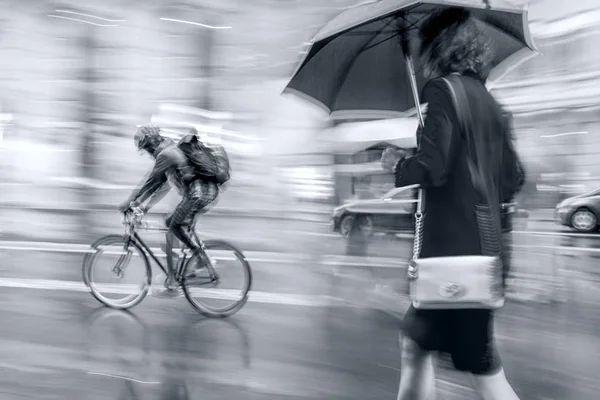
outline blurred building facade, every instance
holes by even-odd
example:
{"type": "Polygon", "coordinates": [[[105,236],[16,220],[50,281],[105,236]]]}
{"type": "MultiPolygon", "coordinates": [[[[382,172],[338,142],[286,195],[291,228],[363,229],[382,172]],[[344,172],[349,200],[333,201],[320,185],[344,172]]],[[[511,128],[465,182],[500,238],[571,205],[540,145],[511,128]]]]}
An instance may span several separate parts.
{"type": "Polygon", "coordinates": [[[509,74],[493,91],[499,100],[512,111],[519,149],[530,173],[529,180],[535,182],[538,190],[536,204],[553,208],[560,198],[576,193],[597,188],[600,184],[600,165],[597,161],[600,151],[600,71],[600,57],[596,50],[596,44],[600,37],[600,4],[595,1],[569,2],[546,0],[532,6],[531,16],[536,18],[532,24],[532,33],[542,55],[528,61],[509,74]]]}
{"type": "MultiPolygon", "coordinates": [[[[279,95],[308,41],[324,22],[356,0],[304,1],[257,0],[253,1],[182,0],[177,2],[154,0],[143,3],[123,0],[75,2],[66,0],[52,2],[3,0],[4,10],[0,32],[0,114],[11,116],[12,122],[3,131],[3,178],[26,183],[75,182],[89,188],[131,186],[151,164],[132,149],[131,138],[135,125],[151,121],[180,130],[191,124],[212,125],[233,134],[222,137],[231,155],[237,183],[227,201],[262,204],[279,200],[283,206],[298,198],[333,199],[333,149],[322,133],[333,125],[319,111],[304,108],[279,95]],[[211,116],[174,112],[172,106],[217,112],[211,116]]],[[[543,182],[548,177],[550,187],[575,185],[593,185],[600,172],[595,162],[599,142],[595,129],[598,119],[598,57],[594,47],[600,15],[594,0],[567,5],[560,0],[544,0],[531,6],[533,36],[544,54],[518,68],[493,91],[514,114],[519,145],[529,169],[543,182]]],[[[14,202],[40,197],[16,194],[14,202]]],[[[114,202],[120,195],[103,201],[114,202]]]]}
{"type": "MultiPolygon", "coordinates": [[[[152,121],[160,125],[180,129],[196,124],[208,125],[232,133],[221,137],[229,152],[235,177],[227,201],[246,207],[251,203],[272,205],[279,200],[283,207],[292,200],[286,194],[317,193],[317,197],[329,199],[331,179],[323,168],[331,164],[324,149],[315,139],[326,124],[321,117],[307,117],[282,106],[279,95],[299,58],[304,44],[335,11],[338,4],[351,2],[330,1],[325,12],[320,2],[240,1],[187,0],[176,2],[155,0],[141,3],[130,1],[40,1],[27,3],[5,0],[0,46],[0,67],[1,79],[0,112],[13,116],[11,129],[4,129],[4,180],[43,186],[68,184],[80,186],[94,198],[113,203],[112,195],[103,196],[108,188],[133,186],[150,165],[150,161],[137,155],[131,141],[135,126],[152,121]],[[218,113],[220,117],[166,112],[171,105],[218,113]],[[290,164],[289,154],[305,154],[315,161],[311,171],[299,169],[306,159],[290,164]]],[[[12,203],[39,202],[40,194],[20,193],[13,186],[12,203]]],[[[59,195],[55,202],[65,203],[59,195]]]]}

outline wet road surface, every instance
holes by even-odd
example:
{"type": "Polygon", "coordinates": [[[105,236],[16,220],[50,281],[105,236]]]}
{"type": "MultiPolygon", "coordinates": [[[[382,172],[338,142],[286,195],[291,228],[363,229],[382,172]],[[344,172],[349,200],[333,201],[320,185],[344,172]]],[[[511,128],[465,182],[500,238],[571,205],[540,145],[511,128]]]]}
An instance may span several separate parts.
{"type": "MultiPolygon", "coordinates": [[[[3,288],[0,292],[0,307],[3,318],[1,328],[0,399],[170,399],[395,399],[400,367],[398,340],[400,321],[386,314],[362,308],[337,306],[323,307],[249,303],[241,312],[227,320],[207,320],[200,317],[181,299],[162,300],[150,297],[130,313],[101,308],[87,293],[77,292],[3,288]]],[[[498,339],[508,376],[523,399],[567,399],[590,400],[598,398],[597,372],[600,365],[600,331],[596,308],[577,304],[534,306],[511,304],[500,312],[497,322],[498,339]]],[[[440,368],[438,372],[438,392],[446,399],[474,399],[465,376],[440,368]]]]}
{"type": "MultiPolygon", "coordinates": [[[[303,244],[294,251],[264,252],[260,249],[247,248],[254,273],[255,295],[243,310],[228,320],[206,320],[196,314],[183,298],[166,300],[150,296],[128,314],[103,308],[88,294],[81,283],[81,252],[19,250],[10,245],[0,249],[0,341],[0,399],[323,399],[395,399],[400,366],[398,336],[407,301],[401,292],[403,271],[399,260],[408,258],[410,241],[379,237],[371,239],[364,256],[388,256],[394,260],[393,269],[382,260],[340,256],[349,252],[346,241],[338,237],[292,233],[307,228],[293,225],[278,240],[303,244]],[[399,286],[389,291],[378,291],[378,284],[391,282],[399,286]],[[304,243],[300,237],[312,238],[304,243]]],[[[516,271],[522,275],[532,274],[533,279],[519,277],[519,291],[537,291],[544,276],[548,282],[541,285],[560,293],[561,300],[555,303],[510,301],[497,317],[496,330],[506,373],[523,399],[546,400],[594,400],[600,397],[597,373],[600,367],[600,289],[598,263],[600,236],[545,230],[514,234],[516,271]]],[[[440,366],[438,377],[440,399],[475,399],[464,376],[440,366]]],[[[235,226],[214,223],[218,234],[228,237],[228,229],[240,238],[254,231],[266,241],[276,240],[265,226],[249,225],[234,231],[235,226]]],[[[156,234],[152,244],[162,241],[162,235],[156,234]]],[[[326,227],[319,234],[327,235],[326,227]]]]}

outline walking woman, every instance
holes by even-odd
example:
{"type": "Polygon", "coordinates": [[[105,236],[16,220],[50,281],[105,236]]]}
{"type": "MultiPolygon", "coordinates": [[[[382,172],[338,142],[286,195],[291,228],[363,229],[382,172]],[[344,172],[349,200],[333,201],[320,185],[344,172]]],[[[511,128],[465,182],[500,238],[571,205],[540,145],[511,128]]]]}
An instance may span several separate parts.
{"type": "MultiPolygon", "coordinates": [[[[467,155],[470,150],[458,119],[449,87],[442,78],[453,74],[458,75],[466,94],[470,116],[465,122],[470,125],[476,147],[484,150],[484,155],[477,153],[478,163],[484,177],[498,201],[488,205],[498,220],[499,227],[500,204],[511,199],[517,192],[522,182],[517,157],[511,144],[509,123],[502,109],[487,90],[485,86],[492,58],[491,49],[467,11],[456,7],[431,16],[422,26],[420,33],[422,42],[421,54],[426,76],[429,80],[423,91],[423,103],[429,103],[424,128],[418,132],[419,148],[414,156],[408,157],[401,151],[387,149],[382,158],[382,166],[395,174],[396,187],[420,184],[426,191],[425,209],[426,213],[421,258],[483,254],[475,209],[482,199],[471,180],[467,155]]],[[[505,377],[494,339],[494,311],[485,309],[425,310],[409,307],[404,320],[404,333],[402,343],[402,369],[398,400],[432,400],[435,395],[432,351],[450,354],[455,369],[472,374],[475,388],[484,400],[512,400],[518,398],[505,377]]]]}

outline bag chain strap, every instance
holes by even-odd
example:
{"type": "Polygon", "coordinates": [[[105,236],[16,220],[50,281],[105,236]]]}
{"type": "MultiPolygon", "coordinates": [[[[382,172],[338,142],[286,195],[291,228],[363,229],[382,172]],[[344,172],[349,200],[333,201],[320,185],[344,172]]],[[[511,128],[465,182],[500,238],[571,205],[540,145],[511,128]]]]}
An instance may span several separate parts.
{"type": "Polygon", "coordinates": [[[423,235],[424,231],[423,194],[423,189],[419,188],[418,195],[417,210],[415,214],[415,231],[413,245],[413,254],[408,266],[407,275],[409,279],[417,279],[418,275],[418,269],[416,261],[419,258],[422,247],[423,235]]]}

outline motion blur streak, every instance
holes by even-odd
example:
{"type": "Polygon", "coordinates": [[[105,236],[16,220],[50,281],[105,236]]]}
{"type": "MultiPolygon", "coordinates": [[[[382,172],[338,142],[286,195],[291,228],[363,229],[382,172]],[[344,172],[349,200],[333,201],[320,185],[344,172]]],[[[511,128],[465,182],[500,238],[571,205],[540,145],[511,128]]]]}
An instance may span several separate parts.
{"type": "Polygon", "coordinates": [[[59,18],[74,21],[81,22],[101,27],[115,27],[119,25],[107,24],[101,24],[83,20],[81,19],[73,18],[62,16],[50,14],[48,14],[48,17],[55,18],[59,18]]]}
{"type": "Polygon", "coordinates": [[[97,19],[108,22],[127,22],[127,20],[117,19],[110,19],[104,18],[97,16],[66,10],[55,10],[55,12],[60,13],[70,14],[83,16],[92,18],[97,19]]]}
{"type": "Polygon", "coordinates": [[[199,26],[204,27],[210,29],[231,29],[231,27],[229,26],[212,26],[195,22],[181,20],[169,18],[160,18],[160,20],[165,21],[177,22],[187,24],[199,26]]]}

